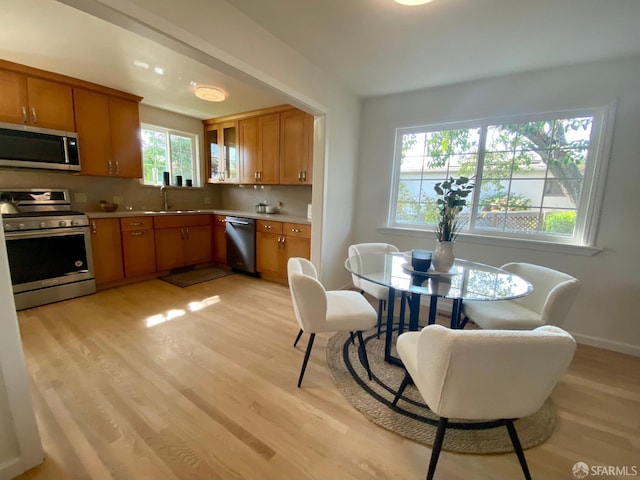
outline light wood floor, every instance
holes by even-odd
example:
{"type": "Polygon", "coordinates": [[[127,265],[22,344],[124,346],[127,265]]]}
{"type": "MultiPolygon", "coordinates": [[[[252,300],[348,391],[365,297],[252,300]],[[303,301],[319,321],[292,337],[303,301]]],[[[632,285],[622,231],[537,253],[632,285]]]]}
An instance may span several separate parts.
{"type": "MultiPolygon", "coordinates": [[[[369,422],[339,394],[328,373],[323,351],[330,334],[318,336],[302,388],[295,388],[306,342],[291,347],[297,331],[287,288],[239,274],[184,289],[156,280],[101,292],[95,295],[20,312],[19,318],[35,408],[46,457],[45,462],[18,479],[139,479],[160,480],[185,479],[337,479],[423,479],[431,449],[406,440],[369,422]]],[[[573,363],[551,396],[558,407],[558,423],[552,437],[541,446],[525,451],[535,480],[572,480],[571,467],[580,460],[592,465],[640,465],[640,359],[580,345],[573,363]]],[[[515,455],[463,455],[443,452],[435,478],[449,480],[523,478],[515,455]]]]}

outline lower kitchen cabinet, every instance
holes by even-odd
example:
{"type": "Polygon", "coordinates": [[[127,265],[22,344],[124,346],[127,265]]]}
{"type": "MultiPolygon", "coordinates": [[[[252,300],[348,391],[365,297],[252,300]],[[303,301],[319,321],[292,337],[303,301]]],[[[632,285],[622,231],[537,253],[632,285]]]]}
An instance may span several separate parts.
{"type": "Polygon", "coordinates": [[[125,276],[128,278],[152,274],[156,271],[155,238],[152,219],[148,217],[129,217],[125,218],[121,218],[122,245],[125,276]]]}
{"type": "Polygon", "coordinates": [[[158,271],[163,271],[190,265],[205,263],[211,260],[212,245],[211,216],[207,215],[170,215],[154,217],[156,266],[158,271]]]}
{"type": "Polygon", "coordinates": [[[310,259],[310,246],[311,226],[307,224],[300,224],[258,220],[256,230],[257,269],[265,278],[285,282],[287,277],[287,262],[290,257],[301,257],[310,259]]]}
{"type": "Polygon", "coordinates": [[[213,261],[218,264],[227,264],[227,253],[226,230],[226,215],[213,215],[213,222],[213,261]]]}
{"type": "Polygon", "coordinates": [[[93,219],[90,221],[93,262],[95,278],[98,285],[124,279],[124,274],[120,222],[118,218],[107,218],[103,219],[93,219]]]}

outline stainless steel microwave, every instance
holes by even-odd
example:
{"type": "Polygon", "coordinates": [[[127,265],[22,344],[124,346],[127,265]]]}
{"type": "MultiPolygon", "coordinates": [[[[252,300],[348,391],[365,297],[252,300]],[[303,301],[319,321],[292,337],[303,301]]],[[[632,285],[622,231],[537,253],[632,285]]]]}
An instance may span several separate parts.
{"type": "Polygon", "coordinates": [[[0,166],[19,168],[28,168],[54,170],[80,171],[80,163],[77,133],[47,129],[23,125],[0,122],[0,166]]]}

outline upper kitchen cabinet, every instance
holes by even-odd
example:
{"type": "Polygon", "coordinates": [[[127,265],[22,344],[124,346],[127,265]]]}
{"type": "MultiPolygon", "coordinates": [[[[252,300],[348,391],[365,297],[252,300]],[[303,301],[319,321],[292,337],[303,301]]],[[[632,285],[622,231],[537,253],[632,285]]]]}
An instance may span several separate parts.
{"type": "Polygon", "coordinates": [[[289,105],[281,105],[273,107],[203,121],[207,138],[207,174],[209,183],[216,183],[226,181],[234,183],[253,184],[312,185],[312,165],[314,117],[289,105]],[[232,175],[236,170],[231,169],[231,176],[224,173],[230,164],[235,167],[234,159],[238,160],[239,177],[232,175]]]}
{"type": "Polygon", "coordinates": [[[96,91],[80,88],[73,88],[75,114],[81,165],[81,174],[85,175],[108,176],[130,178],[142,178],[142,164],[140,140],[140,125],[137,101],[121,98],[96,91]]]}
{"type": "Polygon", "coordinates": [[[295,185],[303,184],[308,185],[312,184],[313,126],[314,116],[297,109],[280,112],[280,184],[295,185]]]}
{"type": "Polygon", "coordinates": [[[50,80],[28,76],[24,73],[8,70],[0,70],[0,121],[4,122],[21,124],[71,132],[75,130],[72,89],[70,85],[50,80]]]}
{"type": "Polygon", "coordinates": [[[238,125],[237,121],[231,121],[211,124],[205,120],[206,152],[206,178],[208,183],[238,183],[240,180],[240,174],[238,144],[238,125]]]}
{"type": "Polygon", "coordinates": [[[240,170],[241,183],[250,184],[279,184],[280,133],[280,113],[274,113],[239,120],[240,170]]]}

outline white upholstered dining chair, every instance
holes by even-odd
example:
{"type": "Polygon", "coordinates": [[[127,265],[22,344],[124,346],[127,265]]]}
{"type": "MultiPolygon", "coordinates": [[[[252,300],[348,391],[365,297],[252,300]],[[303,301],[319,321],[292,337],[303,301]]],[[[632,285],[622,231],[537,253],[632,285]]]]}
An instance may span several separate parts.
{"type": "MultiPolygon", "coordinates": [[[[366,293],[378,300],[377,336],[379,337],[381,329],[383,311],[385,310],[388,299],[389,293],[388,287],[363,279],[352,273],[352,284],[362,293],[366,293]]],[[[348,256],[351,257],[358,255],[373,253],[394,253],[400,250],[393,245],[386,243],[362,243],[350,245],[348,249],[348,256]]]]}
{"type": "Polygon", "coordinates": [[[517,275],[531,283],[533,287],[532,293],[524,297],[510,300],[494,301],[465,301],[462,306],[462,312],[466,317],[464,322],[469,319],[484,329],[530,330],[546,324],[560,325],[568,313],[576,298],[579,288],[579,281],[570,275],[545,267],[528,263],[513,262],[505,264],[500,268],[517,275]]]}
{"type": "Polygon", "coordinates": [[[327,291],[317,278],[317,272],[313,264],[308,259],[293,257],[288,260],[288,275],[289,285],[295,316],[300,328],[294,344],[295,347],[303,333],[309,333],[310,335],[298,381],[298,387],[300,387],[312,348],[316,333],[350,331],[353,339],[354,331],[358,337],[364,365],[370,379],[372,378],[363,338],[362,331],[372,328],[376,323],[376,311],[362,295],[356,292],[347,290],[327,291]]]}
{"type": "Polygon", "coordinates": [[[455,418],[457,423],[466,420],[496,420],[495,427],[506,426],[526,480],[531,478],[523,451],[514,424],[514,419],[531,415],[539,410],[570,363],[576,347],[574,339],[566,331],[554,326],[543,326],[530,331],[498,330],[454,330],[436,324],[427,326],[419,332],[407,332],[400,335],[397,341],[397,351],[406,369],[406,375],[392,404],[396,405],[407,385],[412,381],[431,410],[440,417],[426,480],[433,479],[449,418],[455,418]]]}

